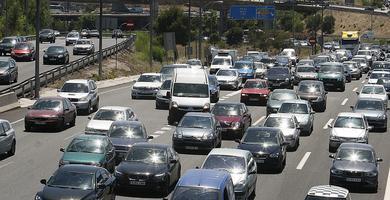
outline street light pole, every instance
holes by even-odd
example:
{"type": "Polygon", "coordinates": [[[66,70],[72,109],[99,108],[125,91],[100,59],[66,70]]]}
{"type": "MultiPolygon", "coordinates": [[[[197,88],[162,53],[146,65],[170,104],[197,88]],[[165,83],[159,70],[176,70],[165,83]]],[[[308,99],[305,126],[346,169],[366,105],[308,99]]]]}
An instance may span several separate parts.
{"type": "Polygon", "coordinates": [[[154,0],[150,0],[150,12],[149,10],[150,15],[149,30],[149,38],[150,36],[149,43],[149,66],[151,70],[153,66],[153,54],[152,50],[153,44],[153,32],[154,12],[154,0]]]}
{"type": "Polygon", "coordinates": [[[103,74],[102,67],[102,61],[103,57],[102,46],[102,28],[103,30],[102,23],[102,19],[103,15],[102,17],[103,8],[102,10],[103,5],[102,0],[100,0],[99,4],[100,8],[99,19],[99,60],[98,58],[99,62],[99,68],[98,75],[99,73],[99,78],[102,78],[102,72],[103,74]]]}
{"type": "Polygon", "coordinates": [[[189,60],[191,57],[191,53],[190,55],[191,51],[191,0],[188,0],[188,43],[187,56],[189,60]]]}
{"type": "Polygon", "coordinates": [[[321,52],[323,52],[324,48],[323,49],[324,39],[323,26],[324,18],[323,20],[324,16],[324,8],[325,4],[323,3],[322,2],[321,17],[321,52]]]}
{"type": "Polygon", "coordinates": [[[200,25],[198,27],[198,55],[199,53],[198,59],[201,60],[202,60],[202,46],[201,48],[202,38],[200,37],[203,37],[201,33],[202,33],[203,23],[202,14],[202,10],[203,0],[200,0],[199,13],[200,25]]]}
{"type": "Polygon", "coordinates": [[[39,95],[40,90],[40,86],[39,67],[39,62],[40,54],[39,56],[40,48],[39,34],[40,28],[40,5],[40,0],[36,0],[36,4],[35,21],[35,34],[36,40],[35,38],[36,43],[35,60],[35,94],[34,96],[37,100],[40,96],[40,93],[39,95]]]}

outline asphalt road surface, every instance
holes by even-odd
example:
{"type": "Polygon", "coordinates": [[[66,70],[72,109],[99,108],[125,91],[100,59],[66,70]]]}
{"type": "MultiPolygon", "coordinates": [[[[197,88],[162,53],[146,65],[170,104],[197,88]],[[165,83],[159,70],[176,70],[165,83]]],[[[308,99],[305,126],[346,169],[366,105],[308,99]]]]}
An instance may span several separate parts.
{"type": "MultiPolygon", "coordinates": [[[[19,61],[18,63],[17,61],[18,69],[18,83],[24,81],[25,80],[33,76],[34,76],[35,70],[35,61],[29,61],[27,62],[23,61],[19,61]]],[[[59,37],[56,39],[56,43],[41,43],[40,46],[40,73],[53,69],[62,65],[43,65],[43,51],[47,49],[48,47],[56,45],[65,46],[65,38],[63,37],[59,37]]],[[[71,46],[67,46],[67,48],[69,52],[70,58],[70,62],[74,60],[76,60],[86,55],[78,55],[74,56],[73,53],[73,45],[69,45],[71,46]]],[[[115,39],[109,38],[103,38],[103,49],[108,47],[111,46],[115,45],[115,39]]],[[[95,51],[96,53],[99,49],[99,40],[96,38],[91,38],[95,45],[95,51]]],[[[10,86],[11,85],[5,84],[1,84],[0,86],[0,90],[4,89],[10,86]]],[[[119,38],[118,39],[118,43],[119,43],[125,39],[119,38]]],[[[0,56],[1,57],[8,57],[11,55],[7,54],[7,56],[0,56]]],[[[35,47],[35,41],[30,41],[34,45],[35,47]]],[[[17,83],[13,83],[13,84],[17,84],[17,83]]]]}
{"type": "MultiPolygon", "coordinates": [[[[286,168],[279,174],[268,174],[258,173],[258,178],[255,199],[264,200],[296,200],[303,199],[311,186],[323,184],[328,184],[331,161],[328,150],[328,138],[329,130],[326,125],[342,111],[351,111],[349,106],[355,103],[357,96],[355,92],[367,80],[363,78],[347,84],[345,92],[329,92],[326,112],[315,114],[314,131],[310,136],[301,137],[301,144],[296,152],[288,152],[286,168]]],[[[17,147],[15,156],[1,160],[0,165],[0,199],[33,199],[36,192],[41,190],[42,186],[38,181],[43,178],[49,178],[56,169],[61,155],[60,148],[66,147],[72,138],[83,131],[88,121],[87,116],[78,116],[76,126],[58,133],[46,132],[24,132],[23,119],[26,109],[18,109],[1,114],[0,117],[11,121],[16,131],[17,147]]],[[[174,127],[168,126],[166,118],[168,113],[166,110],[155,110],[154,100],[131,100],[130,95],[130,83],[100,90],[100,106],[111,105],[131,106],[135,111],[140,119],[145,124],[149,134],[156,137],[150,142],[170,144],[174,127]]],[[[377,194],[363,191],[352,191],[352,200],[384,200],[385,191],[389,189],[388,179],[390,155],[390,137],[388,133],[371,132],[369,136],[369,144],[373,145],[377,153],[384,161],[380,163],[379,186],[377,194]]],[[[192,154],[181,154],[182,174],[188,169],[201,165],[206,155],[192,154]]],[[[254,125],[261,124],[265,118],[266,111],[264,106],[249,106],[252,116],[254,125]]],[[[221,91],[221,102],[239,102],[239,92],[231,91],[221,91]]],[[[224,140],[222,146],[236,148],[236,142],[224,140]]],[[[117,196],[117,199],[135,199],[135,197],[129,197],[117,196]]]]}

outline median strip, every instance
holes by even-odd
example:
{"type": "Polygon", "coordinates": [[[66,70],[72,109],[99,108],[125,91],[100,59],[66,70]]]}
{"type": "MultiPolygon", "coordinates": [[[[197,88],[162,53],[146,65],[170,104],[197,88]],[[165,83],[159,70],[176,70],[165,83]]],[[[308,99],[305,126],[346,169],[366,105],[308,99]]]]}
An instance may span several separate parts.
{"type": "Polygon", "coordinates": [[[296,168],[298,170],[302,170],[302,169],[309,157],[311,153],[312,152],[306,152],[302,159],[301,160],[296,168]]]}

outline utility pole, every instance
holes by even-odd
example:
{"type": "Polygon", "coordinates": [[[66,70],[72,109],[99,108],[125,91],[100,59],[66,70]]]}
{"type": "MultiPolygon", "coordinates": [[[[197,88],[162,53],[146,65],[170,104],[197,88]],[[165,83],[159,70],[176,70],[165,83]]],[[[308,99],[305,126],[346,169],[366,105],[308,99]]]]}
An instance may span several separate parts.
{"type": "Polygon", "coordinates": [[[203,27],[202,10],[203,0],[200,0],[199,13],[200,25],[198,27],[198,55],[199,53],[198,59],[202,61],[202,36],[203,38],[202,33],[203,27]]]}
{"type": "Polygon", "coordinates": [[[35,60],[35,94],[34,96],[37,100],[40,96],[39,91],[40,93],[40,87],[39,64],[40,64],[39,62],[40,54],[39,56],[40,48],[39,34],[40,28],[40,17],[41,11],[40,6],[40,0],[36,0],[36,4],[35,21],[35,32],[36,40],[35,38],[36,43],[35,60]]]}
{"type": "Polygon", "coordinates": [[[100,8],[99,19],[99,60],[98,58],[99,62],[99,68],[98,75],[99,73],[99,78],[102,78],[102,72],[103,74],[102,67],[102,61],[103,57],[102,46],[102,36],[103,38],[102,31],[103,27],[102,26],[102,19],[103,15],[102,17],[103,7],[102,9],[103,5],[102,0],[100,0],[99,4],[100,8]]]}
{"type": "Polygon", "coordinates": [[[189,60],[191,57],[191,0],[188,0],[188,45],[187,56],[189,60]]]}
{"type": "Polygon", "coordinates": [[[150,69],[152,69],[153,63],[153,54],[152,50],[153,44],[153,32],[154,12],[154,0],[150,0],[150,14],[149,31],[150,38],[149,43],[149,63],[150,69]]]}
{"type": "Polygon", "coordinates": [[[9,25],[8,20],[8,11],[7,0],[4,0],[5,17],[5,26],[6,24],[5,31],[5,36],[8,36],[9,25]]]}
{"type": "Polygon", "coordinates": [[[294,28],[295,20],[295,0],[291,1],[293,5],[292,4],[293,9],[292,24],[293,37],[294,41],[293,42],[295,41],[295,26],[294,28]]]}
{"type": "Polygon", "coordinates": [[[321,9],[322,7],[321,12],[321,52],[323,52],[324,48],[323,50],[324,38],[323,28],[324,16],[324,8],[325,4],[324,2],[320,3],[322,4],[321,7],[322,5],[321,9]]]}
{"type": "MultiPolygon", "coordinates": [[[[28,0],[24,0],[24,7],[25,17],[27,21],[28,11],[28,0]]],[[[27,23],[25,23],[24,32],[25,30],[25,35],[27,35],[28,29],[27,23]]]]}

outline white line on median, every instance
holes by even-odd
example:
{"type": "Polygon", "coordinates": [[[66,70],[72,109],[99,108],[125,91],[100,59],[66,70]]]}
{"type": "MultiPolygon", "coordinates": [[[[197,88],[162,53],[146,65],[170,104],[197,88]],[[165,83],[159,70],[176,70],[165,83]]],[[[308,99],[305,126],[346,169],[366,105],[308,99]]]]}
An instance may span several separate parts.
{"type": "Polygon", "coordinates": [[[265,120],[265,116],[261,116],[263,117],[259,117],[261,118],[252,124],[254,126],[255,126],[260,123],[264,118],[265,120]]]}
{"type": "Polygon", "coordinates": [[[312,152],[306,152],[305,154],[296,168],[298,170],[302,170],[302,169],[304,165],[308,159],[311,153],[312,152]]]}
{"type": "Polygon", "coordinates": [[[356,87],[351,91],[356,92],[358,88],[356,87]]]}
{"type": "Polygon", "coordinates": [[[11,125],[13,125],[20,122],[24,120],[24,118],[17,120],[13,122],[11,122],[11,125]]]}
{"type": "Polygon", "coordinates": [[[384,196],[384,200],[390,200],[390,167],[389,170],[387,180],[386,188],[384,196]]]}
{"type": "Polygon", "coordinates": [[[327,123],[323,126],[323,129],[327,129],[328,128],[328,124],[329,126],[333,121],[335,119],[330,118],[332,119],[329,119],[327,123]]]}
{"type": "Polygon", "coordinates": [[[5,167],[9,165],[15,163],[12,161],[10,162],[9,162],[0,166],[0,169],[5,167]]]}
{"type": "Polygon", "coordinates": [[[343,105],[343,106],[347,103],[348,99],[349,98],[345,98],[342,102],[341,105],[343,105]]]}

